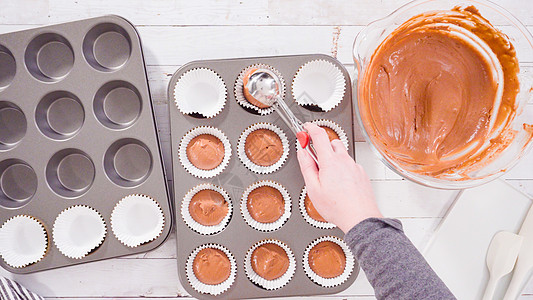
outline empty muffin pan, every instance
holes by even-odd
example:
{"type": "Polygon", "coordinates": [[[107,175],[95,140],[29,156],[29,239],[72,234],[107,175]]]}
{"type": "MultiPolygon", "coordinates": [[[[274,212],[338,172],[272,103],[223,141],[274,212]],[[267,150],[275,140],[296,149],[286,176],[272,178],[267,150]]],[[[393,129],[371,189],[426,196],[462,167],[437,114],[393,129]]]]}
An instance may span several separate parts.
{"type": "MultiPolygon", "coordinates": [[[[237,89],[242,89],[241,72],[254,65],[266,65],[276,70],[283,78],[286,88],[284,99],[298,118],[304,121],[331,120],[345,131],[350,155],[354,157],[352,95],[349,75],[344,67],[334,58],[324,55],[299,55],[290,56],[201,61],[192,62],[182,67],[173,75],[168,88],[171,126],[175,205],[183,209],[176,210],[178,271],[182,285],[193,297],[211,299],[215,297],[230,298],[247,298],[316,295],[338,293],[352,284],[359,272],[357,262],[351,265],[353,269],[345,280],[327,287],[318,284],[305,274],[303,259],[306,248],[314,241],[323,237],[342,237],[343,233],[338,229],[322,229],[310,225],[299,210],[299,198],[304,184],[296,156],[296,138],[276,112],[260,112],[239,104],[236,98],[237,89]],[[180,143],[191,130],[202,126],[208,126],[221,131],[230,142],[232,154],[228,164],[221,173],[213,177],[205,178],[189,173],[180,161],[180,143]],[[288,139],[288,156],[280,167],[271,172],[259,172],[247,167],[237,154],[239,141],[243,133],[252,126],[265,123],[264,128],[278,127],[288,139]],[[323,109],[317,106],[297,103],[292,89],[293,82],[302,66],[313,61],[318,61],[322,64],[330,65],[344,79],[339,88],[344,88],[341,101],[323,109]],[[229,196],[233,209],[229,223],[220,230],[199,232],[189,227],[181,214],[189,214],[188,209],[182,207],[182,200],[190,200],[192,192],[197,191],[202,184],[211,184],[223,189],[229,196]],[[288,220],[272,230],[259,230],[247,224],[242,211],[246,204],[241,205],[241,199],[247,190],[265,182],[273,182],[274,186],[280,185],[287,194],[282,198],[290,200],[290,214],[285,214],[288,220]],[[273,281],[262,286],[250,280],[245,270],[245,257],[253,246],[264,240],[274,240],[288,247],[296,261],[294,275],[282,277],[289,282],[273,281]],[[194,252],[206,245],[217,245],[229,251],[237,263],[237,276],[229,288],[198,288],[198,280],[185,264],[194,252]],[[225,102],[206,98],[206,103],[222,103],[220,110],[214,115],[208,106],[204,116],[201,111],[188,112],[182,108],[187,107],[185,95],[195,95],[198,88],[198,94],[205,94],[203,89],[216,86],[221,79],[227,91],[225,102]],[[175,88],[179,84],[191,82],[180,78],[191,78],[194,74],[198,76],[194,82],[202,84],[175,88]],[[215,74],[199,78],[204,73],[215,74]]],[[[311,84],[304,77],[300,82],[311,84]]],[[[311,94],[296,97],[312,98],[311,94]]],[[[202,103],[195,103],[195,107],[202,107],[202,103]]],[[[337,93],[336,86],[329,90],[337,93]]],[[[213,93],[217,98],[223,93],[213,93]]],[[[204,98],[193,98],[197,101],[204,98]]]]}
{"type": "Polygon", "coordinates": [[[37,262],[21,267],[13,267],[0,257],[0,265],[13,273],[26,273],[148,251],[157,247],[169,236],[172,220],[169,196],[148,85],[140,39],[134,27],[118,15],[95,18],[0,35],[0,227],[14,216],[28,216],[41,221],[47,234],[49,247],[45,256],[37,262]],[[131,246],[121,242],[113,232],[110,219],[114,207],[127,195],[144,195],[158,202],[152,205],[160,208],[164,218],[162,232],[149,241],[131,246]],[[54,223],[60,214],[73,206],[86,206],[102,216],[107,231],[103,242],[85,256],[66,255],[57,248],[61,241],[53,238],[54,223]]]}

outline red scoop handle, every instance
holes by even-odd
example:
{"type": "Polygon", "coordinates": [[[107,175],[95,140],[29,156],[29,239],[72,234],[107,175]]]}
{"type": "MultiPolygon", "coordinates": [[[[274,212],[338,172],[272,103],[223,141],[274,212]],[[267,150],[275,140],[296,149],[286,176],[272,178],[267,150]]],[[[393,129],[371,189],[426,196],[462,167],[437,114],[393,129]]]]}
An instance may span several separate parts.
{"type": "Polygon", "coordinates": [[[309,144],[310,138],[308,133],[304,131],[301,131],[296,134],[297,139],[299,142],[301,147],[305,149],[309,144]]]}

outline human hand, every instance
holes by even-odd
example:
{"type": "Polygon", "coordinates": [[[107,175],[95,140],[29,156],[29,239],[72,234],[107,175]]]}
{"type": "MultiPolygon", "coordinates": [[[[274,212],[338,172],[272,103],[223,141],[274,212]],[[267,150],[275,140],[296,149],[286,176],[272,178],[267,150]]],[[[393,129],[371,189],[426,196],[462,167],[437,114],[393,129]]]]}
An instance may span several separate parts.
{"type": "Polygon", "coordinates": [[[378,209],[370,181],[363,168],[350,157],[343,143],[337,139],[330,141],[325,130],[312,123],[307,123],[303,126],[309,133],[318,157],[318,167],[308,152],[302,149],[298,151],[297,155],[306,186],[308,195],[319,214],[327,221],[334,224],[346,234],[351,228],[367,218],[374,217],[379,218],[383,217],[378,209]]]}

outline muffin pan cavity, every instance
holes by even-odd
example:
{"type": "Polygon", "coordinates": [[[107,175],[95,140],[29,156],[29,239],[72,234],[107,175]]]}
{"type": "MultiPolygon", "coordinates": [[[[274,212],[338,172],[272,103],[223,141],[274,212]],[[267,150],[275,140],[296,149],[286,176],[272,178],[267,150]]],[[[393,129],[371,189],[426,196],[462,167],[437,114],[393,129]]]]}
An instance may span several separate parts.
{"type": "MultiPolygon", "coordinates": [[[[0,225],[17,216],[32,216],[47,230],[39,233],[48,236],[50,243],[42,255],[24,263],[13,262],[0,253],[0,265],[9,272],[23,274],[127,255],[147,252],[160,246],[169,236],[173,222],[169,192],[165,176],[159,140],[140,40],[137,32],[131,23],[121,17],[111,15],[5,34],[0,34],[0,225]],[[111,232],[113,210],[127,195],[146,195],[161,222],[154,223],[152,218],[139,219],[144,213],[143,207],[126,210],[122,215],[126,227],[133,226],[136,231],[132,235],[150,231],[157,232],[135,244],[123,241],[122,237],[111,232]],[[62,212],[68,223],[55,222],[62,212]]],[[[122,224],[118,218],[114,224],[122,224]]]]}
{"type": "Polygon", "coordinates": [[[72,198],[82,195],[90,188],[94,181],[95,175],[95,167],[93,162],[89,156],[81,150],[75,149],[65,149],[53,155],[46,167],[46,175],[47,181],[51,189],[61,196],[72,198]]]}
{"type": "Polygon", "coordinates": [[[4,161],[0,162],[0,206],[6,208],[17,208],[25,205],[33,198],[36,192],[38,183],[36,174],[32,167],[23,161],[15,159],[9,159],[4,161]]]}
{"type": "Polygon", "coordinates": [[[63,79],[73,68],[75,58],[73,49],[70,43],[62,35],[55,33],[45,33],[36,37],[29,43],[24,56],[27,69],[33,76],[39,80],[47,82],[54,82],[63,79]]]}
{"type": "Polygon", "coordinates": [[[0,45],[0,89],[4,89],[10,85],[14,78],[16,73],[16,63],[12,53],[4,46],[0,45]]]}
{"type": "Polygon", "coordinates": [[[112,81],[102,86],[96,94],[93,104],[94,111],[99,121],[105,126],[112,129],[123,129],[132,125],[140,115],[142,110],[142,98],[137,89],[130,83],[123,81],[112,81]]]}
{"type": "Polygon", "coordinates": [[[129,59],[131,54],[131,41],[127,32],[121,27],[116,24],[110,23],[105,23],[97,25],[90,30],[85,37],[83,43],[83,51],[85,58],[90,65],[97,70],[105,72],[115,71],[125,65],[129,59]]]}
{"type": "Polygon", "coordinates": [[[27,127],[27,121],[24,113],[18,106],[11,102],[4,101],[0,101],[0,150],[8,150],[14,147],[22,140],[26,133],[27,127]]]}
{"type": "Polygon", "coordinates": [[[142,184],[151,173],[153,162],[152,155],[147,146],[140,141],[133,139],[123,139],[115,142],[111,146],[107,151],[104,157],[104,168],[107,175],[111,181],[120,186],[127,187],[132,187],[142,184]]]}
{"type": "Polygon", "coordinates": [[[85,112],[82,104],[78,97],[69,92],[63,91],[57,91],[47,95],[37,104],[35,119],[36,117],[36,123],[43,134],[50,138],[58,140],[64,140],[73,137],[82,128],[85,118],[85,112]]]}
{"type": "MultiPolygon", "coordinates": [[[[188,63],[175,72],[168,86],[174,179],[175,207],[181,208],[176,211],[177,233],[177,260],[184,263],[197,248],[207,244],[226,247],[237,259],[237,272],[234,283],[226,290],[216,290],[221,297],[229,299],[264,298],[330,294],[339,292],[349,287],[358,275],[359,268],[356,261],[353,271],[337,284],[322,285],[306,275],[301,259],[310,243],[323,236],[343,237],[343,232],[330,226],[314,226],[307,222],[303,214],[298,212],[300,196],[304,183],[296,156],[296,137],[275,111],[267,111],[252,113],[239,100],[244,100],[244,74],[252,68],[261,67],[277,71],[286,82],[283,100],[300,120],[309,122],[313,120],[332,120],[327,123],[319,124],[340,130],[334,132],[348,144],[348,153],[354,158],[353,136],[354,116],[351,103],[352,93],[349,76],[343,65],[334,58],[324,55],[299,55],[289,56],[199,61],[188,63]],[[190,132],[203,127],[213,128],[224,133],[233,149],[233,157],[223,172],[210,177],[200,177],[188,172],[187,165],[182,163],[184,143],[190,132]],[[229,91],[226,103],[220,111],[207,119],[191,118],[179,100],[190,99],[184,96],[191,86],[187,78],[199,70],[210,70],[218,75],[229,91]],[[217,186],[226,191],[234,211],[228,223],[218,230],[208,231],[198,229],[187,210],[191,199],[191,191],[202,185],[217,186]],[[287,254],[297,258],[284,275],[276,279],[261,279],[246,260],[248,250],[264,239],[280,241],[286,246],[287,254]],[[322,77],[344,80],[338,85],[346,88],[337,93],[330,88],[320,104],[331,104],[315,112],[299,104],[294,96],[292,80],[299,74],[298,81],[303,95],[322,77]],[[318,61],[331,67],[325,70],[316,68],[303,74],[301,69],[310,62],[318,61]],[[336,70],[332,77],[331,70],[336,70]],[[177,105],[171,105],[176,100],[177,105]]],[[[184,264],[179,262],[178,271],[182,285],[192,297],[204,299],[215,299],[211,289],[198,289],[198,285],[184,264]]],[[[275,264],[279,256],[270,250],[273,254],[265,259],[275,264]]],[[[191,148],[195,155],[201,154],[201,150],[191,148]]],[[[200,87],[190,89],[195,92],[200,87]]]]}

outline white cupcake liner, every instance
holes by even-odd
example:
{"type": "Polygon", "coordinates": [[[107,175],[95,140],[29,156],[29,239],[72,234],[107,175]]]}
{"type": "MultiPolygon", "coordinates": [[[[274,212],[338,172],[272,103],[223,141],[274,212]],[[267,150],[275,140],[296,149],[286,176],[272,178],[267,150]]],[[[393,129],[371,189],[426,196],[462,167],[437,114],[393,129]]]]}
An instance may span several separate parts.
{"type": "Polygon", "coordinates": [[[211,235],[222,231],[226,228],[228,224],[231,219],[233,211],[233,205],[230,197],[226,191],[222,188],[216,185],[209,183],[203,183],[205,184],[200,184],[191,189],[185,196],[182,201],[181,208],[181,214],[184,221],[190,229],[194,230],[194,231],[203,235],[211,235]],[[217,192],[221,194],[224,198],[228,204],[228,212],[224,219],[220,223],[216,225],[210,226],[203,225],[199,223],[193,219],[189,212],[189,206],[191,201],[195,194],[203,190],[212,190],[217,192]]]}
{"type": "Polygon", "coordinates": [[[165,225],[165,219],[164,214],[158,202],[149,196],[138,194],[132,194],[121,199],[114,208],[111,214],[110,220],[112,231],[118,240],[126,246],[133,248],[152,241],[158,238],[163,232],[165,225]],[[144,225],[148,227],[139,232],[141,228],[131,228],[132,224],[139,227],[144,225]],[[147,222],[151,222],[151,224],[142,224],[147,222]],[[134,222],[131,221],[133,217],[134,222]]]}
{"type": "Polygon", "coordinates": [[[81,259],[99,247],[103,242],[106,236],[107,231],[105,221],[101,214],[91,207],[83,205],[75,205],[63,210],[56,218],[54,222],[52,233],[54,243],[60,252],[67,257],[75,259],[81,259]],[[85,240],[73,240],[73,238],[78,239],[82,238],[85,240]]]}
{"type": "Polygon", "coordinates": [[[251,227],[259,231],[266,232],[270,232],[279,229],[287,222],[291,215],[291,204],[292,204],[290,196],[287,190],[280,184],[276,182],[268,180],[263,180],[255,183],[251,185],[245,190],[241,199],[240,207],[241,213],[246,223],[251,227]],[[264,186],[268,186],[277,189],[281,194],[283,198],[284,202],[284,213],[279,219],[274,222],[270,223],[263,223],[259,222],[252,218],[248,210],[247,205],[248,197],[251,192],[257,188],[261,187],[264,186]]]}
{"type": "Polygon", "coordinates": [[[184,168],[192,175],[199,178],[210,178],[219,175],[228,165],[232,154],[230,141],[222,131],[216,128],[209,126],[201,126],[192,129],[183,137],[180,143],[178,151],[179,160],[184,168]],[[223,143],[224,149],[224,157],[222,162],[215,168],[211,170],[203,170],[198,168],[191,163],[187,155],[187,147],[193,138],[203,134],[208,134],[216,137],[223,143]]]}
{"type": "Polygon", "coordinates": [[[174,88],[174,100],[177,107],[183,114],[199,114],[207,118],[212,118],[221,112],[225,105],[227,97],[227,88],[222,78],[213,70],[205,68],[196,68],[186,72],[178,79],[174,88]],[[206,87],[210,87],[214,91],[214,95],[205,95],[206,87]],[[213,97],[208,99],[208,97],[213,97]]]}
{"type": "Polygon", "coordinates": [[[298,104],[303,105],[313,105],[317,106],[327,113],[341,103],[345,93],[347,80],[340,69],[335,65],[328,61],[320,59],[320,60],[309,61],[300,68],[293,79],[292,88],[293,97],[298,104]],[[316,83],[324,80],[324,77],[328,78],[331,88],[326,95],[317,94],[315,90],[316,88],[322,86],[316,83]]]}
{"type": "Polygon", "coordinates": [[[324,222],[318,221],[309,216],[305,207],[305,199],[307,194],[306,187],[304,186],[301,192],[299,199],[299,208],[302,215],[305,221],[311,225],[318,228],[323,229],[332,229],[336,227],[334,224],[328,222],[324,222]]]}
{"type": "Polygon", "coordinates": [[[285,82],[280,72],[276,69],[271,66],[264,64],[254,64],[242,70],[236,80],[235,85],[234,92],[236,101],[243,107],[255,111],[262,116],[270,114],[274,111],[273,107],[264,108],[260,108],[248,102],[244,96],[244,78],[246,74],[249,70],[254,68],[259,69],[266,69],[272,72],[279,78],[281,85],[281,89],[280,93],[282,100],[285,95],[286,88],[285,82]]]}
{"type": "Polygon", "coordinates": [[[250,126],[242,132],[239,138],[237,148],[237,152],[238,156],[243,164],[250,170],[258,174],[268,174],[276,171],[283,166],[288,157],[289,153],[289,143],[287,137],[280,127],[270,123],[257,123],[250,126]],[[283,153],[281,157],[277,162],[270,166],[261,166],[254,163],[249,159],[246,153],[245,148],[246,140],[249,135],[256,130],[260,129],[266,129],[270,130],[274,132],[278,135],[281,140],[283,148],[283,153]]]}
{"type": "Polygon", "coordinates": [[[205,294],[209,294],[215,296],[219,295],[223,293],[229,289],[235,280],[237,269],[236,261],[234,257],[230,251],[226,247],[216,244],[206,244],[196,248],[189,256],[186,263],[186,275],[188,280],[190,284],[197,292],[205,294]],[[195,275],[193,269],[193,263],[196,256],[200,251],[207,248],[212,248],[217,249],[225,253],[230,261],[231,266],[230,273],[229,277],[225,281],[221,283],[216,285],[212,285],[206,284],[200,281],[195,275]]]}
{"type": "MultiPolygon", "coordinates": [[[[310,122],[318,126],[322,126],[327,127],[333,130],[339,136],[339,140],[341,140],[348,151],[349,149],[349,140],[344,130],[336,123],[330,120],[324,119],[317,119],[310,122]]],[[[297,139],[296,141],[296,147],[297,151],[301,149],[303,149],[297,139]]]]}
{"type": "Polygon", "coordinates": [[[25,215],[17,215],[7,220],[0,228],[0,255],[6,264],[14,268],[23,268],[40,261],[44,258],[48,251],[49,243],[47,231],[41,221],[31,216],[25,215]],[[24,242],[22,244],[16,241],[24,242]],[[20,249],[22,247],[25,249],[20,249]]]}
{"type": "Polygon", "coordinates": [[[324,236],[315,240],[308,245],[305,250],[303,258],[303,267],[304,271],[309,278],[314,282],[319,285],[323,287],[329,288],[337,286],[347,281],[351,275],[353,271],[355,264],[355,260],[353,255],[351,251],[344,241],[337,237],[331,236],[324,236]],[[346,263],[344,271],[341,275],[333,278],[325,278],[320,276],[313,271],[310,266],[308,261],[309,255],[310,250],[319,243],[324,241],[328,241],[333,242],[339,245],[342,249],[345,255],[346,259],[346,263]]]}
{"type": "Polygon", "coordinates": [[[267,239],[256,243],[250,248],[246,254],[245,259],[244,266],[245,272],[250,281],[257,285],[258,285],[267,290],[275,290],[281,288],[290,282],[294,275],[296,268],[296,261],[293,253],[289,246],[284,243],[277,240],[271,239],[267,239]],[[255,249],[262,245],[272,243],[277,245],[284,249],[289,259],[289,266],[286,272],[280,277],[276,279],[272,280],[268,280],[258,275],[253,269],[251,262],[251,258],[253,253],[255,249]]]}

